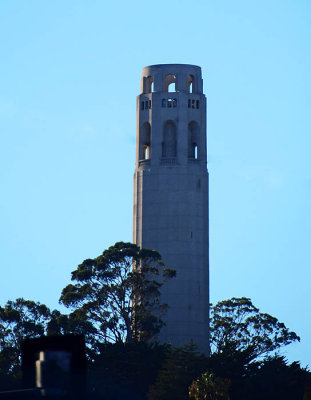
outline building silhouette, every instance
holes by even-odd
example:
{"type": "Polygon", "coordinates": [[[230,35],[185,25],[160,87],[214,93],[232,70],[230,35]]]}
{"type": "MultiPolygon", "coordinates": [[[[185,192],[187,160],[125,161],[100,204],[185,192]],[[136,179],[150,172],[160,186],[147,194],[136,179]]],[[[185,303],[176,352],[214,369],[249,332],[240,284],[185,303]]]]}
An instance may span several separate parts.
{"type": "Polygon", "coordinates": [[[168,304],[169,308],[164,320],[166,324],[161,330],[158,338],[160,342],[168,341],[177,346],[192,342],[196,343],[200,351],[209,354],[209,254],[208,183],[206,133],[206,98],[203,92],[203,83],[200,66],[177,64],[164,64],[145,67],[142,72],[140,93],[137,97],[137,118],[136,163],[134,183],[133,242],[141,247],[156,249],[162,255],[164,263],[169,267],[176,269],[177,276],[162,287],[161,301],[168,304]]]}

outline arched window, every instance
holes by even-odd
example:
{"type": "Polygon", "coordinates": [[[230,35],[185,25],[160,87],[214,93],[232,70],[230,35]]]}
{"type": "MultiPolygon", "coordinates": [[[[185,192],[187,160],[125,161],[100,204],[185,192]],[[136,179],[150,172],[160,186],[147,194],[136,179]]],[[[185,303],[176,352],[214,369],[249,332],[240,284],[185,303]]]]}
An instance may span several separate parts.
{"type": "Polygon", "coordinates": [[[198,123],[194,121],[191,121],[188,126],[188,158],[195,159],[199,159],[199,153],[200,133],[200,129],[198,123]]]}
{"type": "Polygon", "coordinates": [[[139,159],[141,160],[145,160],[150,158],[151,154],[150,150],[151,142],[151,127],[149,122],[145,122],[141,127],[140,132],[139,153],[139,159]]]}
{"type": "Polygon", "coordinates": [[[187,79],[187,83],[186,86],[187,90],[189,93],[193,93],[194,91],[194,79],[193,75],[188,75],[187,79]]]}
{"type": "Polygon", "coordinates": [[[152,76],[148,76],[146,79],[145,84],[146,85],[145,88],[145,93],[149,93],[153,92],[153,78],[152,76]]]}
{"type": "Polygon", "coordinates": [[[167,158],[172,158],[176,157],[177,151],[176,130],[176,126],[174,122],[169,120],[164,123],[163,135],[162,150],[162,157],[167,158]]]}
{"type": "Polygon", "coordinates": [[[176,76],[172,74],[169,74],[165,76],[164,83],[164,91],[171,92],[176,92],[176,76]]]}

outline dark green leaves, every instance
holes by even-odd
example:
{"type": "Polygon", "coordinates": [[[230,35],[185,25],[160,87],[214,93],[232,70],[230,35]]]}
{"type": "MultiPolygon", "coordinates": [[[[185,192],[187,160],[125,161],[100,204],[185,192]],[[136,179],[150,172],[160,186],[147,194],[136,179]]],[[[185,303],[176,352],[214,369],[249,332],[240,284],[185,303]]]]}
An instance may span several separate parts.
{"type": "Polygon", "coordinates": [[[149,249],[141,249],[133,243],[118,242],[113,246],[109,247],[102,255],[94,259],[86,259],[72,274],[73,283],[64,288],[60,299],[61,303],[79,313],[87,322],[91,323],[95,332],[95,339],[98,343],[103,342],[131,342],[135,340],[145,340],[149,339],[158,333],[163,324],[161,318],[168,305],[159,303],[160,289],[166,280],[175,276],[175,271],[171,269],[165,269],[159,253],[149,249]]]}
{"type": "Polygon", "coordinates": [[[243,352],[248,360],[250,361],[290,343],[300,339],[294,332],[290,332],[286,326],[275,318],[268,314],[260,312],[252,303],[250,298],[234,298],[217,303],[211,310],[211,323],[210,327],[211,337],[211,343],[214,353],[232,354],[238,351],[243,352]]]}

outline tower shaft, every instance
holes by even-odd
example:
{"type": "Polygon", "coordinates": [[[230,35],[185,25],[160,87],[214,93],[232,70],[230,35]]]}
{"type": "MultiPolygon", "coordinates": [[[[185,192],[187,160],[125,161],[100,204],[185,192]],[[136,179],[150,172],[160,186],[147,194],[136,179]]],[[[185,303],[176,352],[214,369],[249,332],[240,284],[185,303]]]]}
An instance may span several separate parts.
{"type": "Polygon", "coordinates": [[[209,353],[209,256],[208,217],[208,180],[206,142],[206,99],[202,90],[203,84],[200,67],[189,65],[170,64],[166,65],[156,65],[144,68],[141,81],[141,93],[137,98],[137,120],[136,163],[134,184],[133,242],[141,247],[155,249],[160,253],[166,266],[176,270],[177,276],[162,287],[161,301],[170,305],[164,320],[167,325],[162,328],[158,338],[160,342],[168,341],[175,345],[183,345],[191,341],[197,344],[200,350],[205,353],[209,353]]]}

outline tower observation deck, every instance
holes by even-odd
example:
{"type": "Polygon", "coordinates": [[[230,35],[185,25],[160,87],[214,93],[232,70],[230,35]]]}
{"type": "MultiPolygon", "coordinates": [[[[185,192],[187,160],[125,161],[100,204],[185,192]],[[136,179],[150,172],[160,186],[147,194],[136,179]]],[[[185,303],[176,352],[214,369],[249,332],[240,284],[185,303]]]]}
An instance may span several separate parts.
{"type": "Polygon", "coordinates": [[[166,266],[176,270],[176,277],[165,284],[161,292],[161,301],[169,305],[168,311],[164,318],[165,324],[158,337],[159,342],[170,342],[175,346],[183,345],[191,341],[197,344],[200,351],[209,354],[209,247],[208,184],[206,130],[206,98],[203,92],[203,83],[200,66],[177,64],[164,64],[145,67],[142,72],[140,93],[137,97],[137,114],[136,163],[134,181],[133,242],[141,247],[155,249],[160,253],[166,266]]]}

